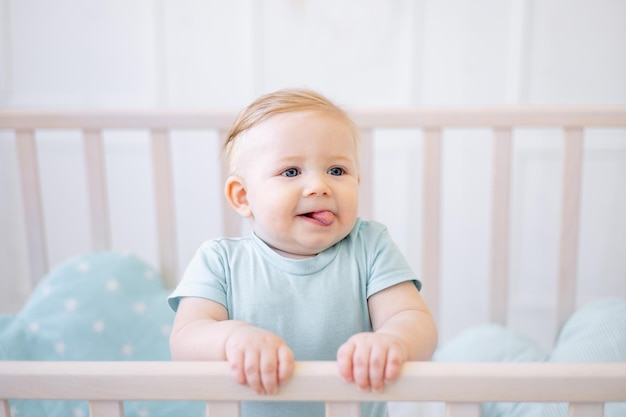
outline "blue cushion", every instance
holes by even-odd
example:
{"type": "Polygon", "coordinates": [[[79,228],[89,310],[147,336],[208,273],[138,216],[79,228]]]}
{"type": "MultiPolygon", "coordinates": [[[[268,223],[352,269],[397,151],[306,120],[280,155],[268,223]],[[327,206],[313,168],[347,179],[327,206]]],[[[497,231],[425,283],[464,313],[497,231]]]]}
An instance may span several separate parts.
{"type": "MultiPolygon", "coordinates": [[[[530,362],[547,361],[549,354],[531,339],[512,331],[504,326],[496,324],[487,324],[470,328],[462,332],[447,343],[441,346],[434,355],[433,360],[441,362],[530,362]]],[[[483,417],[505,416],[514,405],[513,403],[482,403],[481,408],[483,417]]]]}
{"type": "Polygon", "coordinates": [[[549,360],[553,362],[626,362],[626,299],[611,298],[601,300],[587,305],[575,312],[564,325],[561,330],[549,360]]]}
{"type": "Polygon", "coordinates": [[[531,339],[512,331],[504,326],[496,324],[484,324],[467,329],[439,348],[435,354],[433,360],[443,362],[529,362],[544,361],[548,359],[549,354],[531,339]]]}
{"type": "MultiPolygon", "coordinates": [[[[120,361],[131,360],[169,360],[169,335],[174,314],[165,301],[169,291],[163,288],[161,277],[151,266],[134,256],[112,252],[99,252],[78,256],[55,267],[39,284],[21,311],[10,320],[3,320],[0,329],[0,359],[11,360],[61,360],[65,361],[86,360],[120,361]]],[[[11,406],[18,415],[28,416],[33,415],[59,416],[88,415],[87,402],[67,401],[11,401],[11,406]]],[[[151,417],[171,415],[202,415],[203,404],[199,403],[175,403],[126,402],[125,415],[147,415],[151,417]]]]}
{"type": "MultiPolygon", "coordinates": [[[[626,362],[626,300],[614,298],[600,300],[586,305],[574,313],[567,321],[562,328],[549,358],[550,362],[572,363],[607,362],[626,362]]],[[[507,416],[514,417],[568,417],[568,409],[565,403],[534,404],[528,403],[524,404],[520,403],[511,408],[507,416]]],[[[606,403],[604,417],[621,417],[626,416],[626,403],[606,403]]]]}
{"type": "MultiPolygon", "coordinates": [[[[586,305],[573,314],[564,325],[559,334],[552,352],[545,352],[533,341],[505,327],[498,325],[483,325],[467,329],[438,349],[433,360],[444,362],[523,362],[533,361],[568,362],[626,362],[626,299],[604,299],[586,305]]],[[[483,403],[482,408],[482,417],[566,417],[568,413],[567,404],[543,403],[483,403]]],[[[608,403],[605,408],[605,417],[626,417],[626,403],[608,403]]]]}

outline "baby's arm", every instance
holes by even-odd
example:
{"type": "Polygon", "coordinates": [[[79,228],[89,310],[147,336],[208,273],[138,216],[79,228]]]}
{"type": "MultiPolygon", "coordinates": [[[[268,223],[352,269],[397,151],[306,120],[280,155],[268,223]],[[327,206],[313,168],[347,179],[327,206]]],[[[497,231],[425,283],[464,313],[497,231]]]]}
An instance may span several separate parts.
{"type": "Polygon", "coordinates": [[[272,394],[276,392],[278,385],[290,377],[293,371],[294,364],[293,353],[283,340],[275,334],[241,321],[229,320],[226,309],[220,304],[203,298],[187,297],[181,299],[174,322],[170,340],[171,355],[173,360],[228,360],[235,379],[238,383],[249,386],[258,393],[272,394]]]}
{"type": "Polygon", "coordinates": [[[382,391],[385,382],[393,381],[398,377],[403,364],[407,361],[429,360],[434,352],[437,342],[437,331],[432,315],[412,282],[404,282],[385,289],[371,296],[368,301],[371,319],[374,332],[356,334],[340,347],[337,354],[339,371],[345,381],[354,382],[363,390],[371,389],[376,392],[382,391]]]}

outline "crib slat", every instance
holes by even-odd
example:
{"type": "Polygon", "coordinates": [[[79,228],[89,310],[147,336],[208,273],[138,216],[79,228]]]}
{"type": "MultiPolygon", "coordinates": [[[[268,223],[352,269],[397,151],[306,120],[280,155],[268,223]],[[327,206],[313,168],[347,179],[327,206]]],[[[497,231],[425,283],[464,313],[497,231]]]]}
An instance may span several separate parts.
{"type": "Polygon", "coordinates": [[[152,147],[154,190],[155,194],[158,229],[160,264],[160,269],[163,276],[164,282],[167,287],[174,287],[177,282],[177,251],[173,183],[169,132],[165,129],[153,129],[152,134],[152,147]]]}
{"type": "Polygon", "coordinates": [[[90,401],[89,403],[90,417],[124,417],[123,407],[123,403],[120,401],[90,401]]]}
{"type": "Polygon", "coordinates": [[[481,411],[480,403],[446,403],[446,417],[480,417],[481,411]]]}
{"type": "Polygon", "coordinates": [[[557,321],[559,328],[572,313],[575,309],[579,226],[580,198],[583,144],[583,130],[578,128],[565,129],[564,140],[562,183],[561,219],[559,265],[557,321]]]}
{"type": "Polygon", "coordinates": [[[423,265],[422,278],[424,286],[424,297],[435,319],[439,320],[440,266],[440,239],[441,179],[441,160],[442,156],[441,143],[442,131],[438,128],[426,128],[424,132],[424,148],[423,223],[423,238],[422,261],[423,265]]]}
{"type": "MultiPolygon", "coordinates": [[[[227,199],[222,197],[221,199],[222,203],[222,229],[223,235],[231,237],[238,236],[242,233],[240,229],[241,220],[239,216],[232,208],[227,199]]],[[[224,185],[230,173],[228,162],[224,156],[220,160],[221,185],[224,185]]],[[[224,130],[219,130],[218,133],[219,139],[217,142],[218,154],[223,154],[222,150],[228,131],[224,130]]],[[[224,194],[219,193],[220,197],[224,194]]]]}
{"type": "Polygon", "coordinates": [[[490,318],[492,322],[505,324],[507,319],[508,299],[509,251],[510,192],[511,160],[512,135],[510,129],[494,129],[493,162],[493,181],[491,227],[491,251],[490,318]]]}
{"type": "Polygon", "coordinates": [[[241,408],[239,402],[229,401],[211,401],[206,403],[206,412],[205,417],[239,417],[241,414],[241,408]]]}
{"type": "Polygon", "coordinates": [[[360,417],[360,403],[356,402],[326,402],[325,407],[325,417],[360,417]]]}
{"type": "Polygon", "coordinates": [[[109,213],[103,145],[102,135],[100,130],[84,130],[83,135],[84,149],[89,201],[91,220],[91,230],[92,248],[95,250],[105,250],[110,249],[111,245],[109,213]]]}
{"type": "Polygon", "coordinates": [[[11,413],[9,404],[8,400],[0,400],[0,417],[11,417],[11,413]]]}
{"type": "Polygon", "coordinates": [[[569,412],[568,417],[604,417],[604,403],[569,403],[569,412]]]}
{"type": "Polygon", "coordinates": [[[34,130],[16,130],[16,142],[21,180],[21,187],[25,217],[31,282],[33,286],[44,276],[48,269],[48,264],[42,202],[37,151],[34,130]]]}
{"type": "Polygon", "coordinates": [[[373,133],[371,129],[362,129],[360,132],[359,155],[360,173],[360,188],[359,192],[360,202],[359,212],[361,217],[365,219],[371,219],[373,215],[373,183],[372,179],[374,175],[372,171],[374,167],[372,161],[373,133]]]}

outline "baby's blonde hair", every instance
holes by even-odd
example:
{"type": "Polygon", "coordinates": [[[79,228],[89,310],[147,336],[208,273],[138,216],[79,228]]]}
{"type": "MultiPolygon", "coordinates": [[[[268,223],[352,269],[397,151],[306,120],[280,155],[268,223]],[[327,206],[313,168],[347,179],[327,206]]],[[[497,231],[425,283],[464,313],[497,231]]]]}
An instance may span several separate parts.
{"type": "Polygon", "coordinates": [[[304,89],[282,89],[259,97],[239,114],[228,134],[224,146],[224,151],[232,174],[236,170],[235,157],[238,140],[243,133],[273,116],[280,114],[313,111],[325,112],[338,117],[346,122],[352,133],[356,144],[358,140],[358,130],[346,112],[325,97],[315,91],[304,89]]]}

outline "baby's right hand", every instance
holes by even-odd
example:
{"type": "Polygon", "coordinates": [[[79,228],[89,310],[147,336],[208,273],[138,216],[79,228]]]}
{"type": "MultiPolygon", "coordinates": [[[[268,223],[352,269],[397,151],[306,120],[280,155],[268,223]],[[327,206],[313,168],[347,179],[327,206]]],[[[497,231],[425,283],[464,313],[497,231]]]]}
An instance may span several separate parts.
{"type": "Polygon", "coordinates": [[[230,364],[235,380],[242,385],[248,385],[259,394],[275,394],[279,385],[285,381],[292,375],[294,367],[294,358],[293,353],[282,338],[271,332],[252,326],[241,326],[234,330],[227,339],[225,347],[226,359],[230,364]]]}

